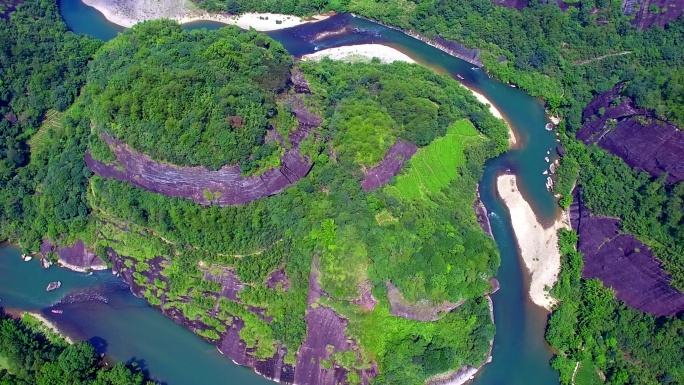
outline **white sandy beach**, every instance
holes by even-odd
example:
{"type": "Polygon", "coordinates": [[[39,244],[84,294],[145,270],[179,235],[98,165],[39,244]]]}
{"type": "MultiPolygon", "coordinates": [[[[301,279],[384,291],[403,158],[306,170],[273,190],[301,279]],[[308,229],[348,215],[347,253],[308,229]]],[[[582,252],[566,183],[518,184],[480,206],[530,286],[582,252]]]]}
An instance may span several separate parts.
{"type": "Polygon", "coordinates": [[[551,298],[545,287],[553,287],[557,279],[560,269],[560,254],[557,244],[558,240],[557,231],[562,228],[569,228],[567,217],[563,214],[550,228],[544,228],[539,222],[534,212],[528,202],[523,197],[517,186],[517,179],[515,175],[500,175],[497,179],[497,186],[498,192],[509,210],[516,239],[524,262],[531,276],[529,295],[534,303],[549,310],[555,303],[555,299],[551,298]]]}
{"type": "Polygon", "coordinates": [[[477,100],[484,104],[489,106],[490,113],[496,117],[505,121],[507,126],[509,130],[509,148],[515,148],[517,144],[517,138],[515,133],[511,126],[505,119],[498,109],[483,95],[469,88],[464,86],[464,87],[469,89],[473,94],[477,100]]]}
{"type": "Polygon", "coordinates": [[[374,58],[378,58],[382,63],[389,63],[399,61],[410,63],[415,63],[414,60],[405,54],[393,48],[379,44],[361,44],[359,45],[354,45],[338,47],[326,49],[302,56],[302,60],[311,60],[318,61],[325,57],[335,60],[339,60],[352,62],[359,61],[369,61],[374,58]]]}
{"type": "Polygon", "coordinates": [[[292,27],[306,23],[324,20],[329,16],[318,15],[310,20],[304,20],[297,16],[267,13],[260,14],[250,13],[234,16],[219,14],[211,14],[198,8],[191,0],[82,0],[85,4],[95,8],[105,16],[112,23],[125,27],[130,27],[139,22],[149,20],[165,18],[175,20],[182,24],[197,21],[214,21],[230,25],[236,25],[241,28],[246,29],[253,28],[258,31],[270,31],[292,27]]]}
{"type": "Polygon", "coordinates": [[[26,313],[29,314],[43,323],[46,327],[50,329],[57,334],[61,335],[67,343],[72,344],[73,340],[67,336],[62,333],[57,327],[56,325],[40,314],[34,313],[26,313]]]}

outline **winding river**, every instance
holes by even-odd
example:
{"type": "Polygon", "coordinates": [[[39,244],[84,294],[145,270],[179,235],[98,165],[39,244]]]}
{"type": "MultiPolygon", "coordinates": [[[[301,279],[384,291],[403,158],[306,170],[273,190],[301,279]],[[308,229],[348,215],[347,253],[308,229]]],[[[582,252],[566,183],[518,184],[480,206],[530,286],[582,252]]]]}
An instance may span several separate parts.
{"type": "MultiPolygon", "coordinates": [[[[377,43],[391,46],[439,72],[453,76],[460,74],[465,85],[481,93],[494,103],[517,133],[518,147],[488,162],[480,186],[482,199],[489,212],[495,238],[501,253],[501,264],[498,277],[502,287],[493,297],[497,332],[494,343],[493,362],[485,366],[474,381],[475,385],[558,385],[558,374],[548,365],[553,353],[544,340],[547,312],[533,304],[527,295],[528,277],[520,259],[507,210],[497,195],[495,183],[498,174],[510,170],[517,175],[520,189],[542,222],[551,222],[558,214],[557,205],[545,186],[546,154],[556,146],[555,133],[544,130],[547,118],[540,102],[520,90],[491,79],[481,70],[405,34],[350,15],[337,15],[325,21],[268,33],[272,37],[281,42],[293,55],[298,56],[317,50],[352,44],[377,43]],[[316,41],[315,36],[322,31],[343,31],[335,34],[316,41]]],[[[100,272],[89,275],[53,268],[44,271],[36,261],[22,262],[19,250],[11,246],[0,245],[0,306],[41,312],[56,323],[64,332],[76,338],[88,340],[114,361],[136,362],[148,371],[151,376],[169,385],[217,384],[222,383],[245,384],[272,384],[248,369],[233,365],[213,347],[153,309],[129,292],[127,286],[109,272],[100,272]],[[44,290],[46,284],[59,279],[63,284],[60,290],[48,294],[44,290]],[[57,316],[49,312],[56,308],[64,310],[64,314],[57,316]]],[[[122,28],[109,23],[100,13],[77,0],[61,0],[60,10],[69,27],[76,33],[85,33],[104,40],[113,38],[122,28]]],[[[222,24],[211,22],[189,23],[188,28],[220,28],[222,24]]]]}

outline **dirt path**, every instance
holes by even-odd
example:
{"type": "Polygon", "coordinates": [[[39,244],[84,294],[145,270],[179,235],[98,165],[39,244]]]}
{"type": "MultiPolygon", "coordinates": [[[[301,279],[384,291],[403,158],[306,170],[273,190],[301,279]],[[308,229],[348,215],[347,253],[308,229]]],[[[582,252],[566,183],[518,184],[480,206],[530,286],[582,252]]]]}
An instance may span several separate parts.
{"type": "Polygon", "coordinates": [[[625,55],[633,53],[633,51],[624,51],[622,52],[603,55],[592,59],[589,59],[576,61],[572,64],[578,65],[582,65],[602,60],[609,57],[625,55]]]}

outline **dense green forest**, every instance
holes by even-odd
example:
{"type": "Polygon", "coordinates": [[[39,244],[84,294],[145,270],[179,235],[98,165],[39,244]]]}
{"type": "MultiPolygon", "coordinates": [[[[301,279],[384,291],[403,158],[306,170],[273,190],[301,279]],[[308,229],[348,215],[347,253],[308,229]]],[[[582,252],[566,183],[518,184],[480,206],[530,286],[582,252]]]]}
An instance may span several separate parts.
{"type": "Polygon", "coordinates": [[[655,317],[628,307],[616,299],[612,290],[605,288],[598,279],[582,280],[583,255],[575,249],[577,233],[561,229],[559,241],[562,257],[562,271],[552,293],[560,302],[550,319],[546,337],[550,344],[559,352],[552,362],[552,366],[561,372],[561,383],[565,385],[572,384],[573,374],[578,361],[581,366],[577,373],[576,383],[602,383],[601,375],[612,384],[681,384],[684,380],[684,352],[680,344],[684,336],[684,321],[680,318],[655,317]]]}
{"type": "Polygon", "coordinates": [[[92,345],[81,341],[69,344],[49,331],[41,332],[40,323],[25,314],[21,321],[11,318],[0,312],[0,385],[71,385],[75,384],[94,385],[153,385],[153,383],[145,380],[144,374],[121,363],[109,368],[104,368],[92,345]]]}
{"type": "Polygon", "coordinates": [[[226,164],[247,163],[256,146],[261,145],[271,117],[276,113],[275,95],[285,87],[292,58],[281,45],[256,33],[242,33],[236,28],[224,28],[214,33],[182,33],[179,25],[169,25],[163,39],[155,40],[159,35],[153,27],[141,25],[132,41],[120,39],[110,43],[96,55],[90,66],[91,72],[88,84],[84,91],[87,100],[91,99],[92,119],[95,126],[156,159],[181,165],[203,165],[216,170],[226,164]]]}
{"type": "MultiPolygon", "coordinates": [[[[22,144],[29,151],[8,176],[2,191],[1,237],[20,243],[24,251],[37,251],[43,236],[66,245],[80,237],[106,260],[108,247],[129,258],[126,263],[151,304],[177,309],[208,326],[198,333],[207,340],[217,340],[234,315],[246,322],[240,335],[259,357],[271,357],[279,345],[288,348],[287,362],[292,363],[306,333],[305,313],[310,268],[317,257],[322,288],[329,294],[320,305],[331,307],[350,321],[345,333],[359,344],[359,362],[340,353],[335,362],[351,369],[368,368],[372,360],[380,366],[377,382],[421,382],[431,375],[467,364],[478,365],[485,359],[494,331],[485,294],[500,262],[495,243],[481,231],[472,208],[484,161],[507,149],[507,127],[456,82],[419,66],[402,63],[390,64],[302,63],[298,68],[309,81],[312,94],[303,96],[305,106],[323,118],[323,125],[301,145],[315,165],[309,175],[282,193],[237,207],[200,206],[187,200],[163,197],[115,180],[93,176],[82,159],[87,147],[100,160],[113,161],[113,155],[98,133],[109,133],[160,160],[181,164],[201,164],[214,168],[240,161],[251,163],[258,152],[268,123],[284,134],[294,129],[291,107],[280,98],[293,92],[283,88],[294,63],[278,43],[262,35],[230,28],[219,31],[183,31],[177,23],[162,21],[139,24],[95,52],[101,44],[82,38],[91,50],[76,57],[65,57],[79,70],[77,83],[66,106],[46,102],[27,127],[22,144]],[[387,186],[368,193],[361,190],[362,168],[377,165],[387,148],[398,139],[421,146],[415,167],[409,161],[405,172],[387,186]],[[427,305],[465,299],[465,304],[435,322],[419,322],[390,315],[386,282],[392,282],[409,302],[427,305]],[[217,298],[220,312],[209,312],[221,285],[206,278],[206,274],[232,268],[246,285],[237,302],[217,298]],[[262,282],[277,268],[284,268],[290,283],[289,290],[267,288],[262,282]],[[416,194],[408,187],[412,170],[428,166],[433,173],[416,194]],[[370,289],[379,302],[371,312],[348,301],[359,297],[361,289],[370,289]],[[198,128],[193,139],[172,148],[162,144],[178,138],[177,130],[198,128]],[[146,277],[157,256],[165,260],[160,276],[146,277]],[[86,62],[92,57],[83,94],[71,104],[85,78],[86,62]],[[248,309],[260,308],[274,320],[267,322],[248,309]],[[374,128],[373,142],[361,127],[374,128]],[[208,148],[210,142],[236,152],[208,148]],[[225,119],[236,114],[247,118],[242,121],[225,119]],[[453,157],[453,162],[440,164],[440,157],[453,157]],[[224,141],[215,141],[214,134],[227,135],[224,141]],[[404,79],[415,79],[409,88],[404,79]]],[[[48,31],[63,29],[52,5],[26,2],[3,28],[19,31],[29,28],[23,15],[38,12],[48,31]]],[[[7,94],[7,106],[16,106],[25,94],[7,94]]],[[[21,55],[2,69],[15,72],[21,55]]],[[[75,39],[69,32],[53,38],[75,39]]],[[[39,60],[27,51],[25,60],[39,60]]]]}
{"type": "MultiPolygon", "coordinates": [[[[418,66],[401,63],[344,64],[325,60],[320,63],[300,63],[299,68],[310,83],[311,93],[303,100],[310,110],[324,117],[323,127],[305,144],[315,165],[310,174],[285,192],[238,207],[201,207],[187,200],[166,198],[111,179],[92,178],[89,201],[98,223],[97,251],[109,246],[121,254],[136,257],[129,265],[136,273],[136,282],[146,288],[144,294],[151,303],[182,310],[189,319],[198,316],[211,327],[200,334],[210,340],[218,339],[229,316],[238,315],[246,322],[240,336],[262,357],[274,355],[276,346],[287,346],[291,363],[306,333],[304,317],[312,257],[317,256],[322,288],[330,295],[324,303],[350,319],[347,333],[361,344],[362,368],[376,360],[381,370],[377,382],[419,382],[433,374],[468,363],[478,364],[484,359],[494,332],[486,302],[482,298],[499,263],[495,243],[482,232],[471,209],[485,159],[507,150],[507,128],[455,81],[418,66]],[[456,169],[433,176],[439,183],[426,185],[422,196],[403,196],[400,181],[367,194],[360,189],[361,166],[375,166],[389,146],[399,138],[429,149],[434,141],[445,155],[459,158],[456,169]],[[434,324],[412,321],[390,316],[385,281],[394,283],[408,300],[429,303],[467,299],[466,304],[434,324]],[[212,318],[208,313],[215,301],[205,301],[206,293],[220,292],[220,285],[205,279],[205,268],[216,271],[232,265],[241,281],[254,284],[239,294],[242,304],[219,299],[220,312],[212,318]],[[277,267],[284,266],[291,283],[289,291],[269,289],[259,284],[277,267]],[[361,288],[369,287],[380,302],[371,313],[348,302],[359,297],[361,288]],[[171,260],[154,284],[143,276],[151,260],[158,255],[171,260]],[[275,319],[269,324],[246,309],[246,305],[265,309],[275,319]],[[443,149],[438,141],[452,131],[459,145],[443,149]],[[150,231],[160,238],[149,238],[150,231]],[[409,86],[405,78],[415,79],[409,86]]],[[[175,23],[157,22],[134,27],[102,49],[157,38],[136,38],[141,34],[179,34],[178,44],[192,37],[199,52],[212,43],[215,32],[184,32],[175,23]]],[[[156,56],[177,48],[176,44],[152,46],[148,44],[135,47],[156,56]]],[[[95,69],[88,76],[96,84],[106,74],[95,69]]],[[[233,32],[219,32],[226,39],[246,39],[233,32]]],[[[108,66],[108,56],[98,54],[97,65],[108,66]]],[[[282,60],[280,72],[289,73],[291,62],[282,60]]],[[[441,167],[438,159],[432,159],[434,169],[441,167]]],[[[287,105],[274,111],[287,114],[287,105]]],[[[84,110],[91,101],[84,97],[84,110]]],[[[266,38],[269,47],[278,44],[266,38]]],[[[273,122],[287,121],[276,116],[273,122]]]]}
{"type": "Polygon", "coordinates": [[[681,19],[670,23],[667,29],[654,27],[646,31],[638,31],[629,23],[630,17],[622,14],[622,1],[586,0],[574,2],[565,13],[553,2],[532,2],[522,11],[493,5],[489,0],[416,0],[403,2],[394,0],[209,0],[197,3],[206,10],[239,13],[250,11],[279,12],[287,14],[308,15],[326,11],[351,12],[401,28],[417,32],[426,37],[439,36],[461,42],[469,47],[479,49],[486,69],[502,81],[515,83],[533,95],[545,99],[550,110],[564,116],[572,130],[576,130],[581,125],[581,111],[595,94],[609,90],[618,82],[627,82],[625,94],[634,97],[638,106],[654,110],[658,116],[684,125],[682,69],[679,64],[684,60],[684,23],[681,19]]]}

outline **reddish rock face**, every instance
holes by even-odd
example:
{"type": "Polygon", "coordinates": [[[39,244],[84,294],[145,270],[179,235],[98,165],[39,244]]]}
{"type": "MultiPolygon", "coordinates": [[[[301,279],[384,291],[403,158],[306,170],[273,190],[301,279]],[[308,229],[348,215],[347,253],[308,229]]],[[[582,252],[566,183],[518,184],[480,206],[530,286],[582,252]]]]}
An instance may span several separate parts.
{"type": "Polygon", "coordinates": [[[40,248],[40,252],[45,257],[50,252],[54,252],[59,256],[59,260],[61,263],[70,265],[80,269],[87,270],[87,269],[98,270],[106,269],[107,267],[105,263],[96,255],[92,252],[88,250],[82,240],[80,239],[72,246],[62,247],[58,247],[52,244],[49,240],[45,239],[40,248]]]}
{"type": "Polygon", "coordinates": [[[682,14],[682,9],[684,9],[684,2],[681,0],[622,0],[622,10],[625,15],[633,15],[632,24],[642,30],[646,29],[654,25],[664,26],[671,21],[679,18],[682,14]],[[658,8],[657,12],[654,7],[658,8]]]}
{"type": "Polygon", "coordinates": [[[289,134],[289,140],[292,145],[281,158],[281,167],[268,170],[259,176],[242,177],[239,165],[225,166],[219,170],[212,171],[202,167],[181,167],[152,160],[149,156],[137,152],[124,143],[102,132],[102,137],[112,149],[120,165],[104,163],[94,159],[87,151],[85,155],[85,162],[94,173],[106,178],[113,178],[130,183],[146,190],[172,197],[187,198],[201,204],[208,204],[212,203],[224,206],[244,204],[280,192],[308,174],[312,166],[308,158],[300,153],[299,144],[309,136],[311,129],[321,124],[321,119],[307,110],[298,96],[291,96],[289,102],[299,122],[298,128],[289,134]],[[220,193],[217,198],[207,201],[206,192],[214,194],[220,193]]]}
{"type": "Polygon", "coordinates": [[[658,120],[648,111],[636,108],[629,98],[620,98],[621,85],[594,98],[584,111],[583,116],[586,123],[577,134],[578,139],[589,145],[595,143],[604,149],[621,158],[632,168],[643,170],[656,177],[666,172],[668,173],[667,183],[674,183],[684,180],[684,133],[671,123],[658,120]],[[601,116],[599,112],[602,107],[605,111],[601,116]],[[618,104],[611,107],[615,102],[619,100],[618,104]]]}
{"type": "Polygon", "coordinates": [[[584,206],[576,199],[571,212],[571,220],[573,227],[579,234],[578,248],[584,254],[584,267],[582,273],[583,278],[599,278],[605,286],[613,288],[617,298],[633,308],[658,316],[673,316],[684,311],[684,294],[669,285],[671,281],[658,259],[648,247],[630,234],[621,234],[619,219],[592,215],[589,209],[584,206]]]}
{"type": "Polygon", "coordinates": [[[365,179],[361,182],[361,186],[364,191],[370,191],[383,186],[389,182],[391,178],[397,175],[405,163],[414,155],[418,148],[413,144],[401,141],[397,141],[386,153],[378,166],[366,170],[365,175],[365,179]]]}

